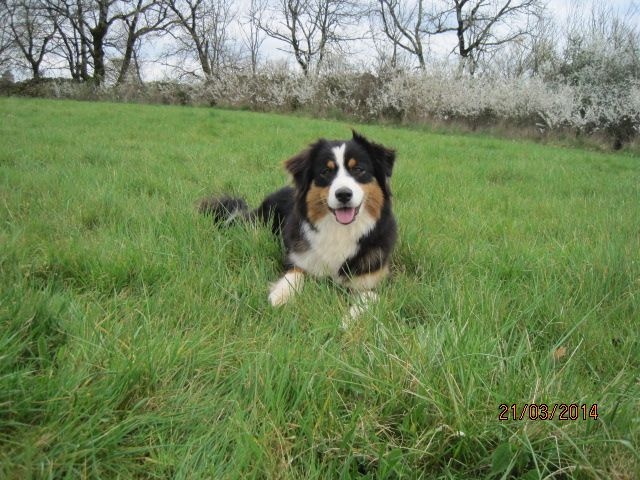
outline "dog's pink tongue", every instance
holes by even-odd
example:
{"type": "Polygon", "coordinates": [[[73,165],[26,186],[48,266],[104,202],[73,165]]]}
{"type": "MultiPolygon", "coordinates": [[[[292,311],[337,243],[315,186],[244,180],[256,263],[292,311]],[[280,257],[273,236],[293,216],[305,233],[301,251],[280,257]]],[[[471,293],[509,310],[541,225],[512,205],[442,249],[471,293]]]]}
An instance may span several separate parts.
{"type": "Polygon", "coordinates": [[[356,208],[341,208],[335,210],[335,215],[338,222],[342,224],[347,224],[351,223],[354,219],[356,214],[356,208]]]}

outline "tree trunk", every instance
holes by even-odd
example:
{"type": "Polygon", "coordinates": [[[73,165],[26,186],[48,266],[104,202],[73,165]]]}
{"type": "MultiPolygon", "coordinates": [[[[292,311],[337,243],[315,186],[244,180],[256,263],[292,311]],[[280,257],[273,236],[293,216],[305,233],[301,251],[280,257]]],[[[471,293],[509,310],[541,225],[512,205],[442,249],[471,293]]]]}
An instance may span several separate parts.
{"type": "Polygon", "coordinates": [[[104,39],[104,33],[100,31],[94,31],[92,32],[93,44],[94,42],[93,49],[94,70],[93,79],[96,86],[100,86],[103,82],[106,74],[106,70],[104,60],[104,47],[103,43],[104,39]]]}
{"type": "Polygon", "coordinates": [[[108,25],[107,20],[109,5],[105,3],[101,3],[99,7],[99,18],[95,27],[90,30],[93,46],[92,53],[94,64],[94,72],[93,79],[96,86],[100,86],[104,81],[106,73],[105,63],[104,42],[108,29],[108,25]]]}
{"type": "Polygon", "coordinates": [[[33,79],[37,81],[38,79],[39,81],[41,77],[40,70],[40,62],[35,60],[30,60],[32,72],[33,79]]]}
{"type": "Polygon", "coordinates": [[[84,81],[90,80],[88,69],[88,55],[89,48],[84,29],[84,12],[82,0],[77,0],[77,17],[76,21],[78,26],[79,31],[76,33],[79,35],[80,45],[80,61],[78,66],[77,64],[77,75],[84,81]]]}
{"type": "Polygon", "coordinates": [[[198,56],[202,69],[206,79],[211,79],[213,73],[209,59],[208,52],[208,45],[206,39],[204,47],[198,40],[198,36],[194,34],[193,37],[196,44],[198,56]]]}
{"type": "Polygon", "coordinates": [[[131,62],[133,55],[134,46],[137,39],[136,33],[136,29],[138,20],[138,14],[133,16],[131,23],[128,27],[128,34],[126,44],[125,51],[122,63],[116,83],[118,86],[125,82],[127,74],[130,68],[131,62]]]}

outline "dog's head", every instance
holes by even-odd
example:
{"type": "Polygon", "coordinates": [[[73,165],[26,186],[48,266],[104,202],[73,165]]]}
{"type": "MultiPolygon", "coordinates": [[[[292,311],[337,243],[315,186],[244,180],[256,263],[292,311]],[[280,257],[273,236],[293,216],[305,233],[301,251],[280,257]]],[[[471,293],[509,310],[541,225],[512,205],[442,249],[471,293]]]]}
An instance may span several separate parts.
{"type": "Polygon", "coordinates": [[[296,188],[296,201],[304,216],[314,224],[328,215],[332,215],[339,224],[346,225],[353,223],[361,212],[366,211],[375,221],[380,217],[383,206],[391,194],[389,184],[395,158],[395,152],[381,145],[371,142],[353,130],[353,139],[346,141],[329,141],[322,139],[313,144],[307,149],[285,162],[286,169],[292,174],[296,188]]]}

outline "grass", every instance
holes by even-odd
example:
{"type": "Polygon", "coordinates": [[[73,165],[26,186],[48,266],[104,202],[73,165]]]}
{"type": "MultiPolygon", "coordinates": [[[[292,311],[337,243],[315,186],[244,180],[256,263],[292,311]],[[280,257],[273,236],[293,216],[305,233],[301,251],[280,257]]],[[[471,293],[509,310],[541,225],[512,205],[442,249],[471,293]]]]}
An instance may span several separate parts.
{"type": "Polygon", "coordinates": [[[268,285],[280,273],[281,247],[265,228],[235,227],[221,231],[195,213],[193,203],[206,193],[228,191],[244,195],[252,205],[287,180],[280,163],[319,136],[346,138],[350,133],[345,123],[222,110],[9,99],[0,99],[0,477],[5,478],[552,478],[639,478],[640,423],[640,158],[560,148],[479,136],[439,135],[388,127],[358,126],[366,135],[399,150],[393,184],[401,240],[394,255],[394,277],[380,291],[380,302],[345,332],[339,322],[349,306],[349,295],[327,281],[310,281],[294,303],[273,310],[266,301],[268,285]],[[517,415],[531,403],[597,405],[598,418],[554,420],[499,420],[500,404],[517,405],[517,415]]]}

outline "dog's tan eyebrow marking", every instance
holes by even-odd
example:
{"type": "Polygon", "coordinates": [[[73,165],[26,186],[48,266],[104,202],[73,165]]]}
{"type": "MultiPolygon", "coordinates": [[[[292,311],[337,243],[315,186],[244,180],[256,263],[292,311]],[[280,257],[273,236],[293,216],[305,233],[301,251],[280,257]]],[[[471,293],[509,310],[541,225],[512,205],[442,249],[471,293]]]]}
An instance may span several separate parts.
{"type": "Polygon", "coordinates": [[[357,164],[357,160],[353,158],[350,158],[347,164],[348,168],[354,168],[357,164]]]}
{"type": "Polygon", "coordinates": [[[326,166],[331,170],[335,170],[336,166],[336,163],[332,160],[328,160],[326,166]]]}

